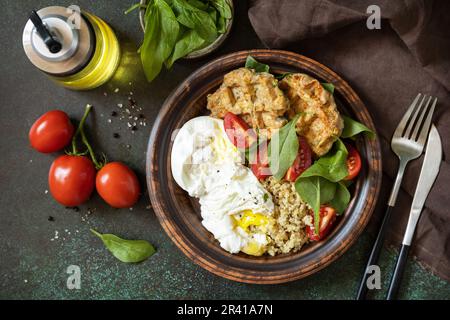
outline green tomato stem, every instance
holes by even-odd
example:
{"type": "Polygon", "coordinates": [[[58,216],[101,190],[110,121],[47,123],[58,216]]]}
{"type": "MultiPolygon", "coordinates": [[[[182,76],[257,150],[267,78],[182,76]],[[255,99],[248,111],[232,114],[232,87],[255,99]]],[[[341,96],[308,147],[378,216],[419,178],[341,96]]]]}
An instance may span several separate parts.
{"type": "Polygon", "coordinates": [[[73,155],[77,155],[79,154],[77,148],[77,139],[80,134],[81,131],[87,117],[92,107],[91,105],[87,104],[86,107],[85,112],[80,122],[74,135],[72,139],[71,146],[72,144],[72,153],[73,155]]]}
{"type": "Polygon", "coordinates": [[[92,106],[88,104],[87,103],[85,112],[82,119],[81,120],[78,128],[77,131],[81,136],[81,140],[88,150],[91,159],[94,164],[95,168],[98,170],[102,168],[103,164],[99,162],[98,161],[92,148],[85,134],[84,129],[84,124],[89,113],[92,108],[92,106]]]}

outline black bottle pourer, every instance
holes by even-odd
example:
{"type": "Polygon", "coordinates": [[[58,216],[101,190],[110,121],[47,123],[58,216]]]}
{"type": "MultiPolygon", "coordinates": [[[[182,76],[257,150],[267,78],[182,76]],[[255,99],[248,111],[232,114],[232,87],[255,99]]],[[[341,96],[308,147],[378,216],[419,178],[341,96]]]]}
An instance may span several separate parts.
{"type": "Polygon", "coordinates": [[[35,27],[37,32],[51,53],[58,53],[62,48],[62,46],[60,42],[55,39],[45,25],[44,25],[42,20],[35,10],[33,10],[30,15],[30,19],[35,27]]]}

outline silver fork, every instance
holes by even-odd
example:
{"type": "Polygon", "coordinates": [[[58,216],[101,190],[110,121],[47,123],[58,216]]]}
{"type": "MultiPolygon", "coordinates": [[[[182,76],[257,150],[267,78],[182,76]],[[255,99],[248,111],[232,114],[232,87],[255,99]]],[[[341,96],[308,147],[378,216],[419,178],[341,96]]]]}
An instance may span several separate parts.
{"type": "Polygon", "coordinates": [[[422,154],[424,147],[431,125],[432,118],[438,98],[428,97],[419,93],[404,115],[397,127],[391,141],[391,147],[394,152],[399,158],[399,167],[396,179],[389,198],[388,205],[383,220],[366,266],[364,274],[360,283],[357,298],[359,300],[365,299],[368,289],[367,280],[373,270],[372,266],[376,264],[378,260],[388,226],[392,211],[395,205],[405,169],[409,161],[417,158],[422,154]]]}

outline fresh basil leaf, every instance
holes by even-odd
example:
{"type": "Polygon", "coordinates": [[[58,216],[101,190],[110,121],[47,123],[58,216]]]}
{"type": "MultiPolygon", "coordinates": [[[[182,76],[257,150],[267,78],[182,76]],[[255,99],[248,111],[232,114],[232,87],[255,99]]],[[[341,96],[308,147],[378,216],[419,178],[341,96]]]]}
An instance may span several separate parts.
{"type": "Polygon", "coordinates": [[[131,263],[135,263],[140,262],[145,260],[156,252],[155,248],[148,242],[144,240],[129,240],[123,239],[115,235],[111,234],[101,234],[93,229],[91,229],[91,232],[101,239],[109,251],[118,259],[123,262],[131,263]]]}
{"type": "Polygon", "coordinates": [[[335,86],[331,83],[321,83],[321,84],[325,90],[326,90],[332,94],[334,94],[334,92],[335,86]]]}
{"type": "Polygon", "coordinates": [[[145,16],[145,22],[146,24],[143,43],[139,50],[145,74],[148,81],[152,81],[159,73],[165,60],[171,55],[177,39],[179,31],[179,25],[173,12],[169,5],[163,0],[154,0],[147,8],[145,16]]]}
{"type": "Polygon", "coordinates": [[[252,56],[248,55],[246,60],[245,67],[250,69],[254,69],[256,73],[257,72],[269,72],[269,66],[265,64],[263,64],[259,62],[254,58],[252,56]]]}
{"type": "Polygon", "coordinates": [[[230,19],[232,18],[232,14],[230,6],[227,0],[210,0],[211,4],[216,8],[220,15],[222,17],[226,19],[230,19]]]}
{"type": "Polygon", "coordinates": [[[268,148],[269,156],[269,163],[271,171],[276,179],[279,180],[284,177],[285,173],[292,164],[297,156],[299,145],[298,138],[296,132],[296,125],[300,115],[298,113],[294,118],[272,135],[268,148]]]}
{"type": "Polygon", "coordinates": [[[205,40],[201,38],[195,30],[189,29],[178,39],[175,45],[174,50],[172,54],[166,62],[166,67],[171,68],[174,62],[179,59],[198,49],[204,45],[205,40]]]}
{"type": "Polygon", "coordinates": [[[371,139],[375,138],[375,133],[371,130],[361,123],[354,120],[347,116],[343,115],[342,116],[342,117],[344,121],[344,127],[341,136],[343,138],[352,138],[356,136],[356,135],[360,133],[364,133],[371,139]]]}
{"type": "Polygon", "coordinates": [[[314,213],[315,230],[317,234],[319,234],[320,212],[320,205],[331,201],[335,195],[336,189],[337,184],[329,181],[319,176],[303,177],[300,176],[295,183],[295,187],[297,192],[300,196],[303,201],[305,202],[313,209],[314,213]]]}
{"type": "Polygon", "coordinates": [[[343,214],[348,205],[349,204],[351,195],[346,186],[343,182],[338,182],[336,185],[336,191],[334,196],[332,200],[329,202],[330,206],[334,208],[338,214],[343,214]]]}
{"type": "Polygon", "coordinates": [[[312,166],[311,166],[301,174],[301,177],[319,176],[333,182],[337,182],[343,179],[348,175],[348,171],[346,161],[348,152],[343,142],[339,138],[333,145],[330,151],[325,155],[316,160],[312,166]]]}
{"type": "Polygon", "coordinates": [[[200,10],[187,2],[186,0],[173,0],[173,7],[177,14],[177,18],[178,22],[187,27],[196,31],[201,37],[209,43],[214,41],[217,37],[217,31],[215,23],[209,14],[205,11],[200,10]]]}

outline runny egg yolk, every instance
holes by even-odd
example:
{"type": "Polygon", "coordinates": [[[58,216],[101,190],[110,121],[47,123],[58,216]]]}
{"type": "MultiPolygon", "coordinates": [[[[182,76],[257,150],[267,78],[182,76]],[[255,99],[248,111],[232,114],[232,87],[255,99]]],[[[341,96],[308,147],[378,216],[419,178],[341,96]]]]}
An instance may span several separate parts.
{"type": "Polygon", "coordinates": [[[248,230],[249,226],[253,225],[254,226],[258,226],[264,228],[268,224],[269,220],[270,219],[266,216],[261,214],[255,213],[254,214],[252,210],[245,210],[241,212],[241,218],[237,219],[235,217],[237,225],[243,229],[244,231],[248,232],[248,230]]]}
{"type": "MultiPolygon", "coordinates": [[[[269,221],[268,217],[262,214],[255,213],[251,210],[245,210],[241,212],[241,218],[235,218],[236,225],[243,229],[245,232],[249,233],[249,226],[258,226],[264,232],[269,221]]],[[[255,256],[260,256],[265,253],[266,247],[254,240],[250,240],[245,247],[242,248],[241,251],[247,254],[255,256]]]]}

